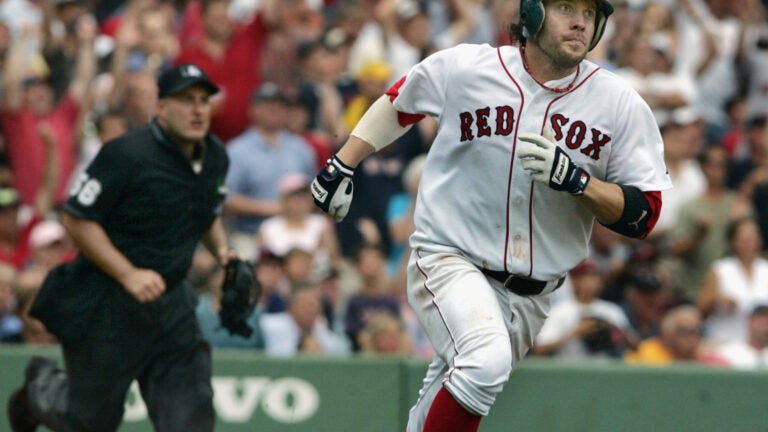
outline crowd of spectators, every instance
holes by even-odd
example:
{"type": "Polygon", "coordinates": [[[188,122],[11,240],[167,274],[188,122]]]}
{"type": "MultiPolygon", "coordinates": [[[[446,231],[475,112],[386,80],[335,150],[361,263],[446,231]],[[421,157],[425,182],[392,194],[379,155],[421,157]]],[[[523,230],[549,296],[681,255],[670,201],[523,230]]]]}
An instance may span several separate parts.
{"type": "MultiPolygon", "coordinates": [[[[419,61],[435,51],[461,43],[510,44],[506,26],[517,20],[517,0],[3,0],[0,4],[0,340],[5,343],[53,344],[57,341],[26,313],[47,271],[77,253],[57,218],[70,186],[103,144],[152,118],[157,98],[156,75],[169,66],[189,62],[199,65],[222,90],[215,97],[212,130],[227,146],[231,162],[224,213],[234,248],[254,262],[264,293],[250,322],[256,332],[248,339],[230,335],[216,323],[222,269],[200,248],[189,277],[201,294],[197,312],[202,331],[213,347],[252,349],[271,355],[399,355],[429,358],[431,348],[405,299],[404,258],[421,168],[438,124],[427,117],[396,142],[366,159],[355,173],[356,198],[346,219],[338,225],[314,209],[306,185],[345,138],[369,105],[419,61]]],[[[530,355],[579,360],[611,359],[650,364],[689,362],[737,368],[768,368],[768,82],[768,2],[759,0],[613,0],[615,12],[601,41],[588,58],[628,81],[651,106],[664,140],[665,160],[675,188],[663,193],[663,208],[655,231],[645,240],[627,240],[596,223],[589,259],[570,273],[564,286],[553,295],[551,316],[530,355]]]]}

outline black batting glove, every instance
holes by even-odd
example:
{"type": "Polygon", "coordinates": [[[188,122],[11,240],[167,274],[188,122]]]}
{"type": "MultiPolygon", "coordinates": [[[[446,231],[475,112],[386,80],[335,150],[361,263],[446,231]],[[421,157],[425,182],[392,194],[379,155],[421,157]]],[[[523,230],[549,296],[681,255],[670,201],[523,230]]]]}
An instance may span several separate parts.
{"type": "Polygon", "coordinates": [[[338,222],[342,221],[347,214],[352,200],[353,190],[354,189],[352,179],[354,173],[354,169],[346,165],[335,155],[330,158],[311,184],[311,189],[315,204],[326,213],[332,217],[338,222]]]}

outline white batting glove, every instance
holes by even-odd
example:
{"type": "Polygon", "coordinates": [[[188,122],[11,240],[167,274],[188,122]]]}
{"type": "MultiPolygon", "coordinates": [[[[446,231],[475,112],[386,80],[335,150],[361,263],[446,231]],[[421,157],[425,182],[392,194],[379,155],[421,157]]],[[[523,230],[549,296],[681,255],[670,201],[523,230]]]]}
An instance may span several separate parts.
{"type": "Polygon", "coordinates": [[[351,203],[354,189],[352,179],[354,172],[353,168],[349,167],[334,155],[328,160],[323,168],[311,184],[311,191],[316,205],[332,217],[338,222],[342,221],[348,213],[351,203]]]}
{"type": "Polygon", "coordinates": [[[523,169],[529,171],[533,180],[546,184],[552,189],[560,191],[567,191],[573,195],[582,195],[591,177],[587,172],[571,161],[567,153],[557,145],[552,134],[551,128],[546,127],[543,136],[532,133],[523,133],[518,136],[519,140],[532,144],[517,151],[517,155],[521,162],[523,169]]]}

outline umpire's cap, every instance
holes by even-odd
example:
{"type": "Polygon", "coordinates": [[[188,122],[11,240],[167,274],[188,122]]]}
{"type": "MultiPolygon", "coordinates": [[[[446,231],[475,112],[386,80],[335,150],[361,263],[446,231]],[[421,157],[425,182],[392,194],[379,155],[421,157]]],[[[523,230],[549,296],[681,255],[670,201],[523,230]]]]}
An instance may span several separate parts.
{"type": "Polygon", "coordinates": [[[193,64],[182,64],[166,70],[161,73],[158,79],[158,98],[163,98],[177,93],[197,84],[203,85],[211,94],[217,93],[219,89],[208,77],[202,69],[193,64]]]}

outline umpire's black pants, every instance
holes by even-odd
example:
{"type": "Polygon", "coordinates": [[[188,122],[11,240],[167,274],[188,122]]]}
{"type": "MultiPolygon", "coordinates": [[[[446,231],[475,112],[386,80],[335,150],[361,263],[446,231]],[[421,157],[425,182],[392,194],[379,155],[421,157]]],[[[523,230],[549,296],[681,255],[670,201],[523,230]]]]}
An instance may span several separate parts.
{"type": "Polygon", "coordinates": [[[196,296],[188,284],[182,283],[153,303],[139,304],[123,292],[112,293],[106,300],[103,310],[97,312],[93,326],[76,346],[62,346],[67,371],[47,371],[30,384],[30,400],[34,411],[43,424],[55,431],[72,432],[105,432],[117,430],[122,420],[126,395],[132,381],[137,380],[151,420],[157,432],[210,432],[214,428],[213,391],[211,385],[211,356],[209,347],[202,337],[195,315],[196,296]]]}

